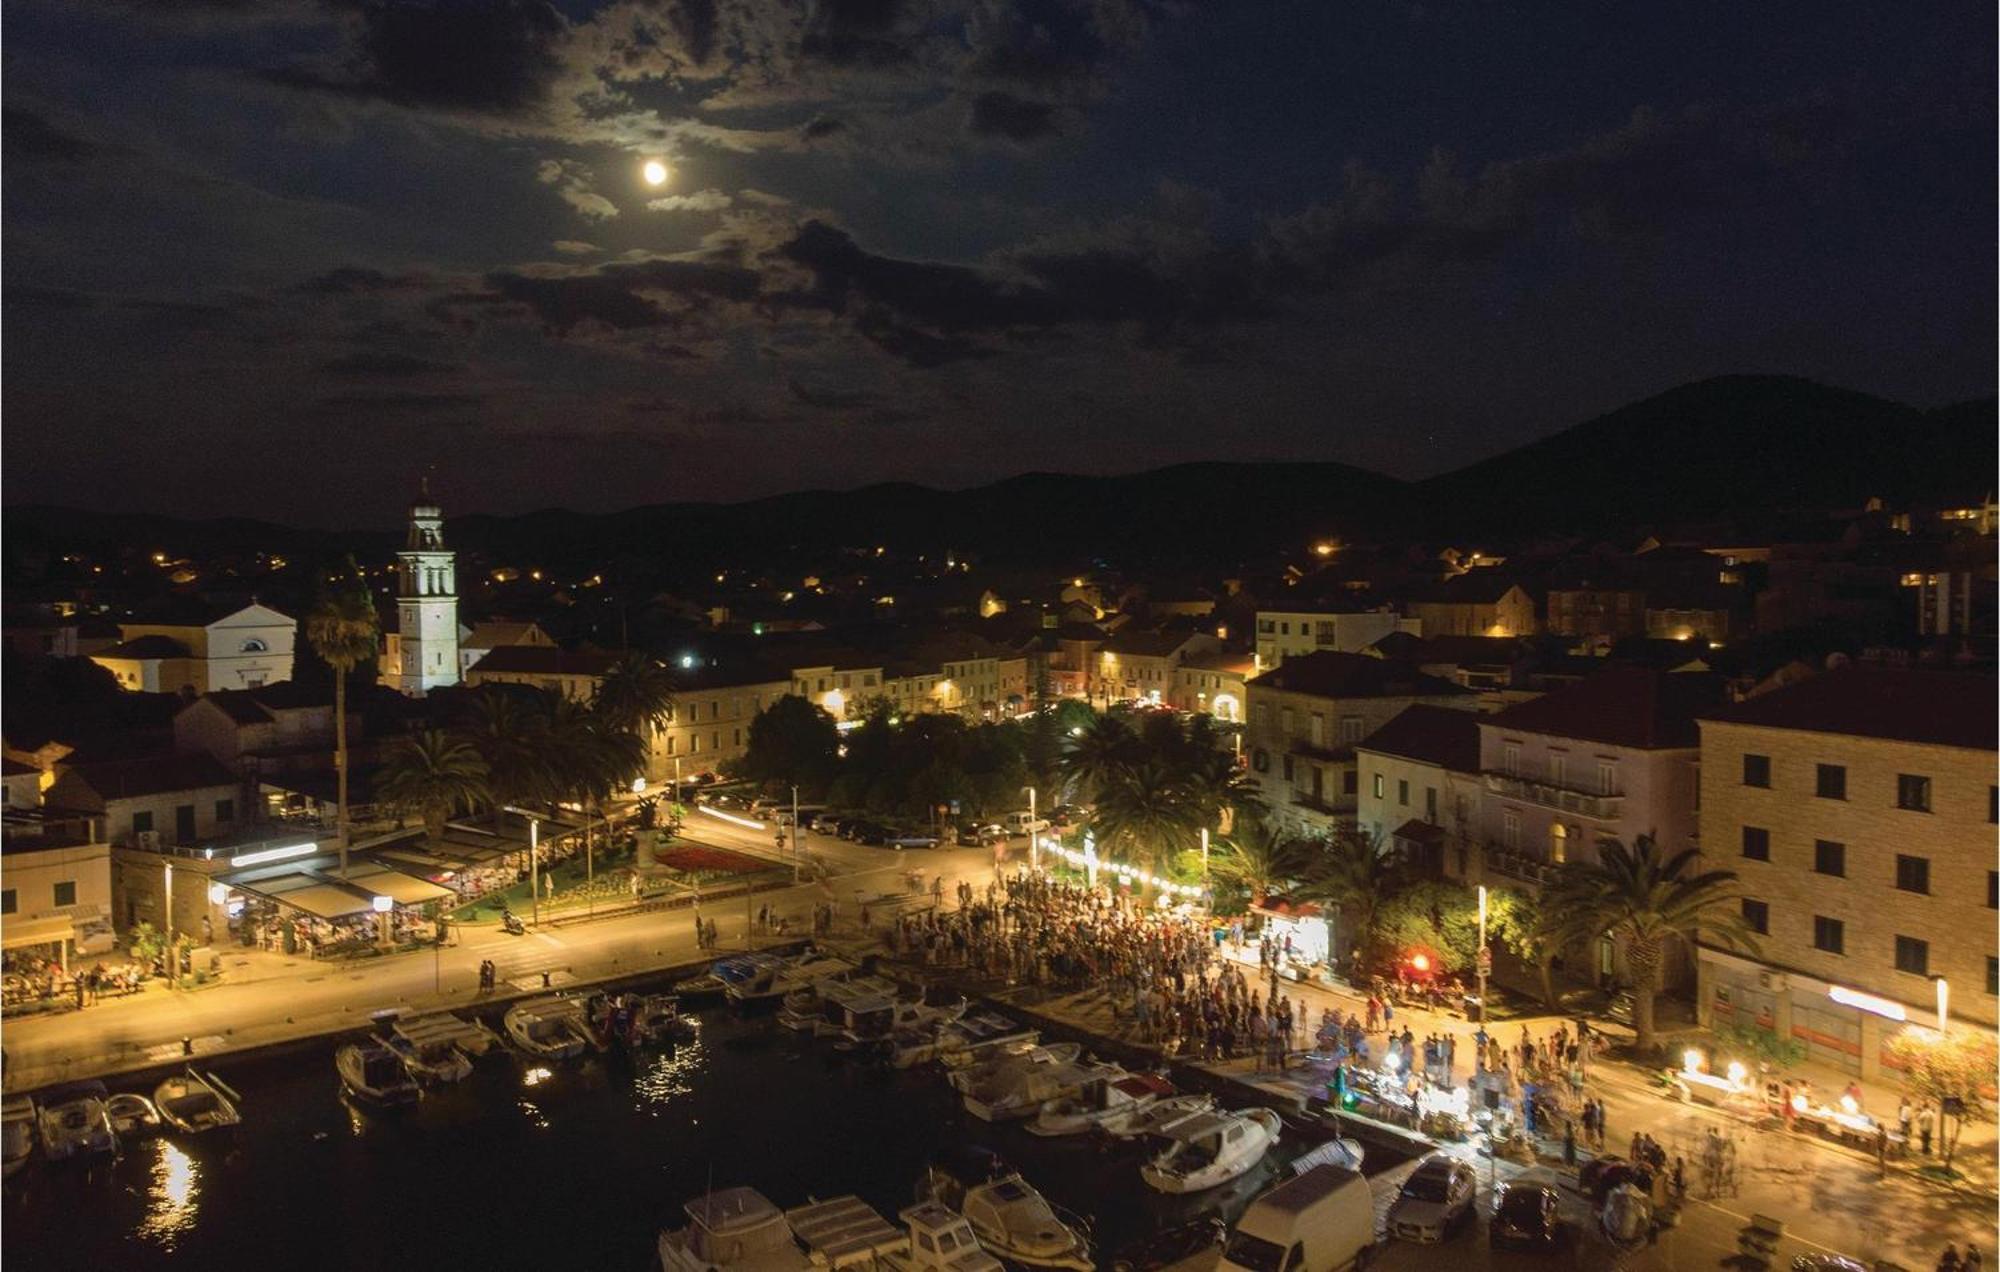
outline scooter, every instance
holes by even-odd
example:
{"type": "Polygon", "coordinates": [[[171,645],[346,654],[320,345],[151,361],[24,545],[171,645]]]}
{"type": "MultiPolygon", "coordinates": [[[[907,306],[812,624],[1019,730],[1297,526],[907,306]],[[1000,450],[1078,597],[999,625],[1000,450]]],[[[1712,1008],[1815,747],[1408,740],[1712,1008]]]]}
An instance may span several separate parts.
{"type": "Polygon", "coordinates": [[[509,911],[503,911],[501,922],[502,930],[509,934],[518,936],[525,934],[525,926],[522,920],[509,911]]]}

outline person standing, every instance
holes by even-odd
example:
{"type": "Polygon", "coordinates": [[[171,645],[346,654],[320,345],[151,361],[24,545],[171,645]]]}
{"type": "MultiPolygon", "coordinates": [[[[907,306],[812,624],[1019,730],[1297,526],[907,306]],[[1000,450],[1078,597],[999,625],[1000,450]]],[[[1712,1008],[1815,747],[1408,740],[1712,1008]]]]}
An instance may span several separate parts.
{"type": "Polygon", "coordinates": [[[1918,1115],[1917,1122],[1922,1154],[1927,1157],[1931,1155],[1932,1141],[1936,1123],[1936,1116],[1931,1104],[1926,1102],[1918,1115]]]}

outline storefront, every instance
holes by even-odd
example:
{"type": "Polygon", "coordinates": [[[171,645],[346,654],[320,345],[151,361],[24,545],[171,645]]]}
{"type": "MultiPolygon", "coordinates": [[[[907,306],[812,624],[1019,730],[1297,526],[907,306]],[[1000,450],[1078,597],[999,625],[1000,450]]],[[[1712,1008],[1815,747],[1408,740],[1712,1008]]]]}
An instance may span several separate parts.
{"type": "Polygon", "coordinates": [[[1713,1028],[1755,1028],[1802,1046],[1809,1060],[1866,1080],[1880,1080],[1885,1063],[1884,1044],[1914,1022],[1929,1023],[1920,1008],[1847,986],[1833,984],[1803,974],[1774,969],[1722,951],[1702,947],[1698,956],[1697,1013],[1702,1025],[1713,1028]]]}
{"type": "Polygon", "coordinates": [[[1284,950],[1290,962],[1298,964],[1327,964],[1329,949],[1329,922],[1321,907],[1314,903],[1293,901],[1282,897],[1271,897],[1251,903],[1250,912],[1261,919],[1268,939],[1284,950]]]}

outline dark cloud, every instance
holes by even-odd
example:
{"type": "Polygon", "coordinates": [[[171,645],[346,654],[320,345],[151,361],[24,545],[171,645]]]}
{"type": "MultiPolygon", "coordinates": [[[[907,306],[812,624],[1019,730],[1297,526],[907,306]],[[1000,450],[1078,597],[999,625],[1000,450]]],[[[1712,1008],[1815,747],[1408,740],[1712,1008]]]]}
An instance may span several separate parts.
{"type": "Polygon", "coordinates": [[[398,378],[424,375],[453,373],[461,369],[451,364],[390,351],[372,352],[365,351],[353,353],[322,363],[320,369],[336,376],[359,378],[398,378]]]}
{"type": "Polygon", "coordinates": [[[810,141],[818,140],[833,136],[847,130],[848,125],[840,118],[822,114],[814,117],[801,127],[800,136],[803,140],[810,141]]]}
{"type": "Polygon", "coordinates": [[[102,148],[55,127],[39,114],[22,107],[8,105],[0,109],[0,146],[9,162],[61,162],[81,160],[101,152],[102,148]]]}
{"type": "Polygon", "coordinates": [[[7,286],[0,293],[0,305],[8,310],[45,311],[88,310],[98,308],[98,300],[89,294],[71,289],[43,287],[16,284],[7,286]]]}
{"type": "Polygon", "coordinates": [[[1029,101],[1009,93],[997,91],[984,92],[974,99],[968,123],[969,130],[976,135],[999,136],[1017,142],[1033,141],[1056,133],[1055,108],[1047,103],[1029,101]]]}
{"type": "Polygon", "coordinates": [[[788,388],[793,398],[810,407],[821,410],[840,411],[851,410],[872,405],[880,400],[878,394],[862,391],[848,391],[829,389],[810,389],[795,378],[788,381],[788,388]]]}
{"type": "Polygon", "coordinates": [[[354,28],[351,45],[340,65],[329,69],[293,65],[268,72],[272,80],[289,86],[379,98],[401,105],[508,115],[522,112],[542,103],[563,68],[556,45],[568,26],[562,16],[544,0],[481,0],[472,4],[447,0],[358,0],[347,4],[354,28]]]}
{"type": "Polygon", "coordinates": [[[300,291],[322,294],[360,294],[408,290],[426,287],[430,281],[425,275],[417,273],[391,274],[367,267],[343,266],[311,278],[298,285],[300,291]]]}
{"type": "Polygon", "coordinates": [[[800,41],[800,52],[805,58],[843,67],[887,68],[904,65],[913,59],[908,34],[897,30],[906,8],[902,0],[816,0],[800,41]]]}
{"type": "Polygon", "coordinates": [[[354,415],[367,415],[371,413],[428,413],[455,410],[479,405],[483,399],[477,394],[455,393],[386,392],[382,393],[342,393],[322,397],[318,404],[323,410],[333,414],[354,415]]]}

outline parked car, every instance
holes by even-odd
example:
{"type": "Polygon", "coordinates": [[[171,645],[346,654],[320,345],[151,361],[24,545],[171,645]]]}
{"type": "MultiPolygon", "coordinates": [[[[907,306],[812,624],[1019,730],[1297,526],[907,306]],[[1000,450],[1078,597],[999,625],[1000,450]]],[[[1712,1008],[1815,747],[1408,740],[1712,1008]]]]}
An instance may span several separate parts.
{"type": "Polygon", "coordinates": [[[810,824],[811,829],[819,833],[831,836],[839,836],[844,823],[851,819],[851,815],[835,813],[824,813],[817,816],[810,824]]]}
{"type": "Polygon", "coordinates": [[[1406,1180],[1389,1209],[1387,1227],[1392,1236],[1417,1243],[1441,1242],[1471,1215],[1476,1191],[1475,1174],[1468,1164],[1438,1154],[1425,1159],[1406,1180]]]}
{"type": "Polygon", "coordinates": [[[887,829],[884,841],[887,845],[898,849],[911,848],[937,848],[942,842],[938,835],[926,830],[915,830],[900,828],[887,829]]]}
{"type": "Polygon", "coordinates": [[[1049,811],[1050,824],[1059,829],[1067,829],[1081,822],[1088,812],[1078,805],[1062,804],[1049,811]]]}
{"type": "Polygon", "coordinates": [[[1045,831],[1051,827],[1048,819],[1034,816],[1026,811],[1016,811],[1008,814],[1004,822],[1005,829],[1009,836],[1027,836],[1045,831]]]}
{"type": "Polygon", "coordinates": [[[1633,1184],[1648,1192],[1651,1188],[1651,1172],[1618,1156],[1606,1156],[1593,1159],[1583,1165],[1579,1173],[1578,1190],[1588,1197],[1594,1207],[1600,1206],[1611,1190],[1623,1184],[1633,1184]]]}
{"type": "Polygon", "coordinates": [[[1489,1226],[1489,1241],[1495,1248],[1516,1247],[1553,1248],[1561,1237],[1561,1225],[1558,1216],[1558,1195],[1553,1188],[1538,1184],[1517,1181],[1502,1185],[1489,1226]]]}
{"type": "Polygon", "coordinates": [[[958,845],[972,847],[989,846],[1006,841],[1007,835],[1005,829],[997,823],[966,823],[958,827],[955,838],[958,845]]]}

